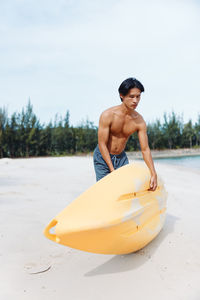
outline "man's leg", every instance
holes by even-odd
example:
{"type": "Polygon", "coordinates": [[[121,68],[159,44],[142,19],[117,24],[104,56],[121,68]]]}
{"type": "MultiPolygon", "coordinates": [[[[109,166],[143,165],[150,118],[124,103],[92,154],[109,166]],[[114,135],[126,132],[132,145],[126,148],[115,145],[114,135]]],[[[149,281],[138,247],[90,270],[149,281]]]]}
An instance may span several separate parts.
{"type": "Polygon", "coordinates": [[[106,163],[103,158],[99,149],[98,144],[94,151],[93,158],[94,167],[96,175],[96,181],[98,181],[110,173],[110,171],[106,163]]]}

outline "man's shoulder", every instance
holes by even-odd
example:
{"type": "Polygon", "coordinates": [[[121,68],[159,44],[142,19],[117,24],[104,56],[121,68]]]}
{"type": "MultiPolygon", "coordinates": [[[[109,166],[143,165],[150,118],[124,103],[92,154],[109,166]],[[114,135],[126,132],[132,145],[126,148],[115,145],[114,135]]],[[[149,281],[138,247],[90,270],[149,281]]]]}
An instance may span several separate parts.
{"type": "Polygon", "coordinates": [[[145,122],[142,115],[136,111],[134,111],[134,113],[132,117],[133,119],[140,123],[141,123],[145,122]]]}
{"type": "Polygon", "coordinates": [[[111,117],[112,117],[116,110],[118,110],[118,106],[115,106],[111,107],[105,110],[101,113],[101,117],[106,117],[104,118],[111,117]]]}
{"type": "Polygon", "coordinates": [[[139,113],[135,111],[134,118],[135,121],[137,125],[137,130],[146,130],[146,123],[142,115],[139,113]]]}

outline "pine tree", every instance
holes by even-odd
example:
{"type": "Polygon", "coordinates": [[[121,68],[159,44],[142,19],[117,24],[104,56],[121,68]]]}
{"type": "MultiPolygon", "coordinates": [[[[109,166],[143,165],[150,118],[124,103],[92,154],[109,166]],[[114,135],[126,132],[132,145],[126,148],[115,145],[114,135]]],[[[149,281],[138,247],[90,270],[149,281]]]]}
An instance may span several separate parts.
{"type": "Polygon", "coordinates": [[[184,125],[182,136],[182,146],[184,147],[188,147],[188,145],[191,149],[192,147],[193,141],[195,137],[195,132],[193,127],[192,122],[193,121],[189,120],[190,121],[185,124],[184,125]]]}
{"type": "Polygon", "coordinates": [[[7,156],[5,149],[5,128],[8,121],[8,119],[7,112],[5,108],[0,108],[0,157],[3,158],[5,156],[7,156]]]}

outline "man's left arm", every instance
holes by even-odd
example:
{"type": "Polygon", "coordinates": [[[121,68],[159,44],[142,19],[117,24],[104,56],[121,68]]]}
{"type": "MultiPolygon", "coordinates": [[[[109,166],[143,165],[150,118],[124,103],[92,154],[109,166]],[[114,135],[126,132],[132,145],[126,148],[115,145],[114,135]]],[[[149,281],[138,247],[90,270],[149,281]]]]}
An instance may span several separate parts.
{"type": "Polygon", "coordinates": [[[148,140],[146,124],[144,120],[143,120],[139,126],[138,131],[138,136],[140,144],[141,150],[143,157],[144,160],[150,171],[151,175],[150,184],[150,188],[148,189],[153,191],[156,189],[157,185],[157,176],[154,165],[150,149],[148,144],[148,140]]]}

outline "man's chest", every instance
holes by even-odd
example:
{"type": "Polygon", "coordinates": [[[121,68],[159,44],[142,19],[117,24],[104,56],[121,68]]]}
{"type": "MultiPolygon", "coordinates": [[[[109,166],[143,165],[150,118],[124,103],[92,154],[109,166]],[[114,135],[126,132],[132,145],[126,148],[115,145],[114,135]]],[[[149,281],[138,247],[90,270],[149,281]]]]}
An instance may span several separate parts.
{"type": "Polygon", "coordinates": [[[126,137],[130,136],[131,134],[137,130],[137,125],[134,121],[134,120],[119,118],[115,119],[114,119],[111,125],[110,130],[111,134],[116,135],[118,135],[126,137]]]}

